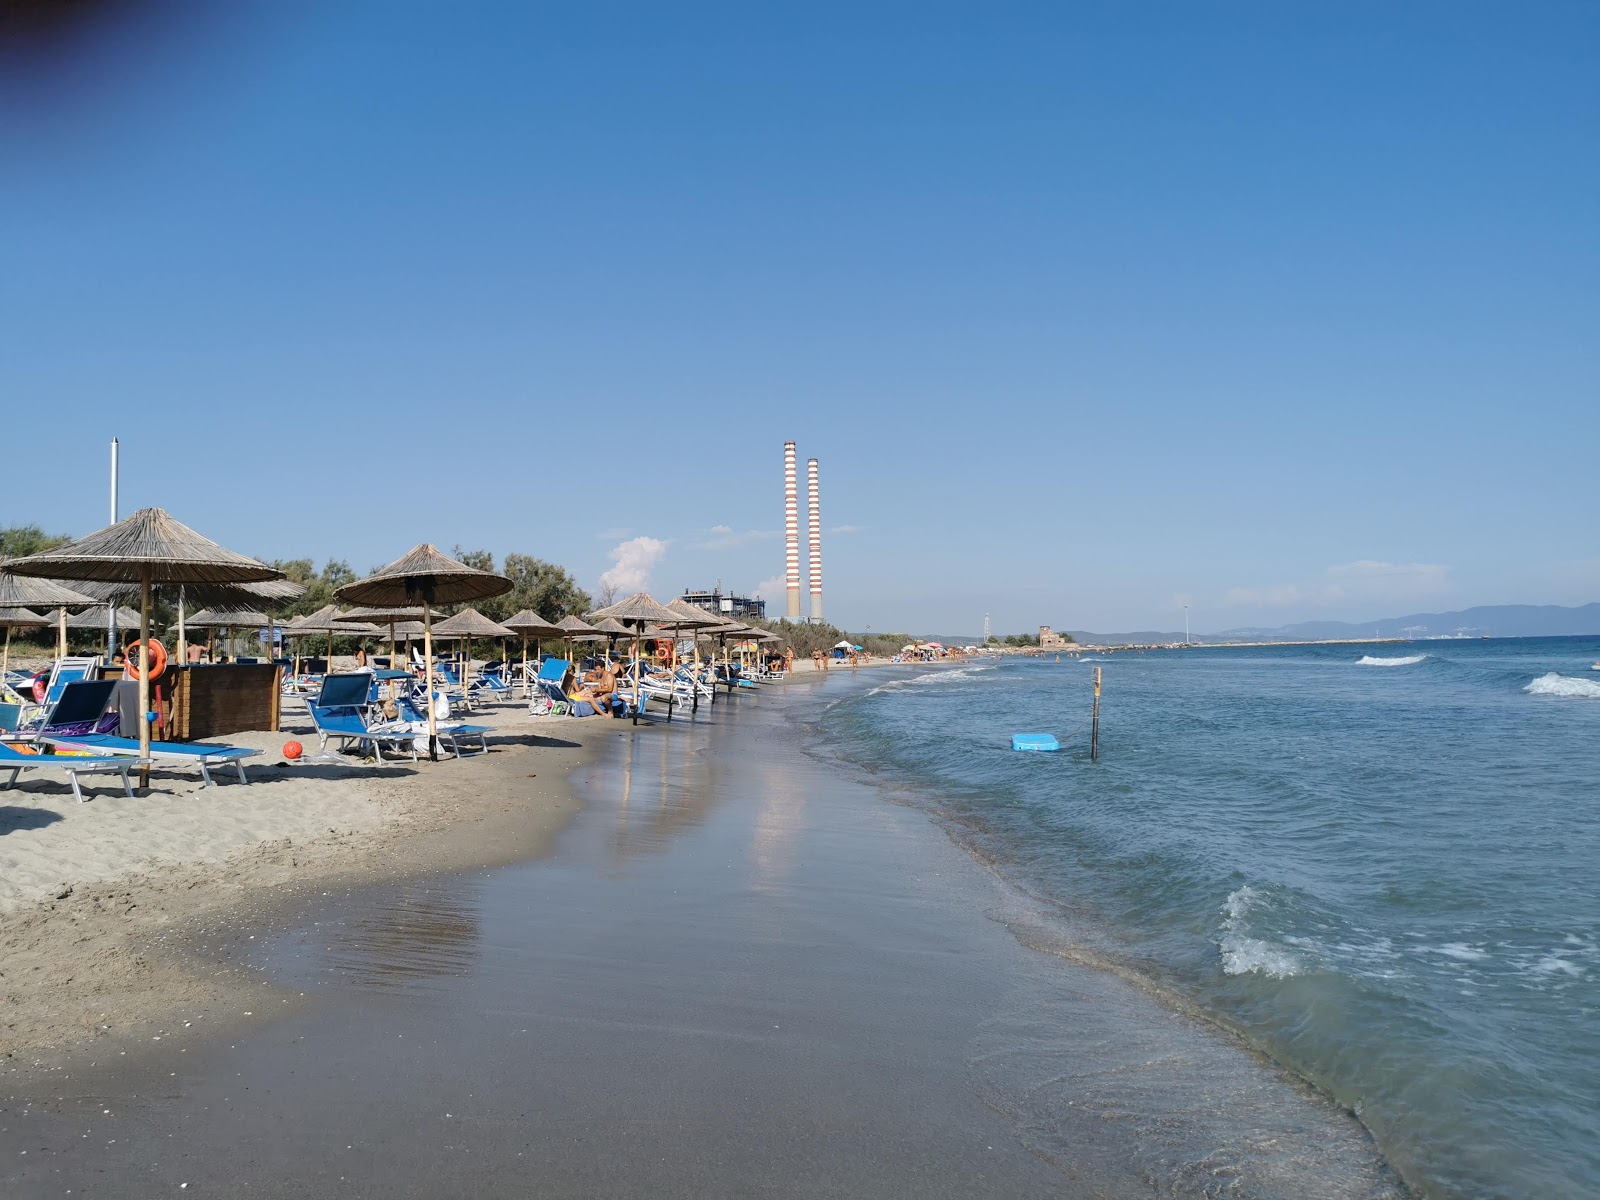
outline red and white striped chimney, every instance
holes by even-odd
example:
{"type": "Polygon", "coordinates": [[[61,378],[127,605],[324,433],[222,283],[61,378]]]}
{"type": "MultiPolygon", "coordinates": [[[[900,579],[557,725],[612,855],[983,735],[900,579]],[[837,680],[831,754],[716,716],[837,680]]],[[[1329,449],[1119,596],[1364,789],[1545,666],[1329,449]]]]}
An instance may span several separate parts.
{"type": "Polygon", "coordinates": [[[810,614],[812,620],[820,622],[823,617],[822,563],[818,460],[810,457],[808,464],[809,540],[810,614]]]}
{"type": "Polygon", "coordinates": [[[785,441],[784,448],[786,574],[786,614],[789,620],[799,620],[801,616],[801,586],[799,552],[799,531],[796,456],[796,444],[792,441],[785,441]]]}

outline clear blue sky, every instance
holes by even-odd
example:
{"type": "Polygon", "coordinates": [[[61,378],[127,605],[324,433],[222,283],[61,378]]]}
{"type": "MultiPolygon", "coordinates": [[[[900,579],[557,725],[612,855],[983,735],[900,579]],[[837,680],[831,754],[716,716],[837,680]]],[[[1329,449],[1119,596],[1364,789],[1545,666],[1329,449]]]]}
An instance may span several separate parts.
{"type": "Polygon", "coordinates": [[[828,612],[851,626],[976,633],[987,610],[998,628],[1180,629],[1187,596],[1196,631],[1324,616],[1357,619],[1469,604],[1600,600],[1600,5],[1488,4],[324,4],[239,1],[183,8],[56,46],[47,63],[8,60],[0,96],[0,376],[7,469],[0,519],[82,534],[104,523],[105,442],[124,439],[124,510],[156,503],[228,546],[263,556],[346,557],[361,572],[423,541],[535,553],[565,564],[591,586],[624,539],[659,539],[648,582],[659,595],[715,580],[747,589],[781,576],[781,441],[823,462],[828,612]]]}

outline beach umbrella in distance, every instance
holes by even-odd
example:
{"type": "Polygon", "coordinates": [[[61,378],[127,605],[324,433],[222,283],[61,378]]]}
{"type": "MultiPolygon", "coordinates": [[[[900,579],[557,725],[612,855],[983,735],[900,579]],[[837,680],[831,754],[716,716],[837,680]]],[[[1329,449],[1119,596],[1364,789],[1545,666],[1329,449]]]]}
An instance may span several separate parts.
{"type": "Polygon", "coordinates": [[[66,617],[66,627],[72,629],[105,629],[109,620],[114,617],[119,628],[136,628],[139,623],[139,614],[134,610],[125,606],[109,606],[105,604],[98,604],[66,617]],[[108,608],[114,608],[114,612],[108,612],[108,608]]]}
{"type": "Polygon", "coordinates": [[[146,508],[115,524],[58,548],[10,562],[7,567],[16,574],[42,578],[140,583],[140,623],[141,667],[139,680],[140,712],[141,787],[148,787],[150,728],[150,683],[147,654],[152,589],[158,583],[192,584],[228,584],[261,582],[283,578],[281,572],[259,561],[226,549],[179,522],[159,508],[146,508]]]}
{"type": "Polygon", "coordinates": [[[341,599],[354,604],[381,606],[400,606],[420,603],[423,609],[424,640],[428,690],[429,759],[437,759],[437,723],[431,692],[432,650],[432,607],[441,604],[470,603],[503,594],[513,586],[510,580],[502,576],[470,567],[445,555],[430,544],[421,544],[404,556],[363,579],[338,589],[336,595],[341,599]]]}
{"type": "Polygon", "coordinates": [[[48,608],[56,610],[54,618],[58,624],[57,657],[65,657],[66,651],[67,608],[83,608],[96,602],[94,597],[81,591],[66,587],[49,579],[15,575],[9,572],[10,561],[0,561],[0,608],[48,608]]]}
{"type": "Polygon", "coordinates": [[[339,619],[346,622],[359,622],[368,621],[380,625],[387,625],[390,635],[390,668],[396,667],[397,649],[397,626],[410,622],[420,622],[422,615],[421,607],[410,606],[386,607],[382,606],[357,606],[345,611],[339,619]]]}
{"type": "Polygon", "coordinates": [[[4,627],[4,651],[0,658],[0,690],[6,689],[5,677],[9,669],[9,649],[13,628],[42,628],[51,624],[48,619],[27,609],[19,607],[0,608],[0,627],[4,627]]]}
{"type": "MultiPolygon", "coordinates": [[[[611,617],[634,632],[634,723],[637,724],[641,689],[641,677],[639,655],[639,641],[643,628],[650,624],[671,626],[679,616],[642,591],[623,600],[589,614],[590,622],[611,617]]],[[[671,704],[669,691],[669,721],[671,716],[671,704]]]]}
{"type": "Polygon", "coordinates": [[[563,631],[563,635],[568,644],[568,658],[572,658],[572,643],[585,641],[589,642],[607,640],[607,635],[601,633],[592,625],[573,614],[568,614],[555,623],[563,631]]]}
{"type": "MultiPolygon", "coordinates": [[[[676,614],[680,622],[678,628],[690,631],[692,635],[693,674],[691,711],[697,713],[700,681],[699,635],[703,632],[710,633],[731,623],[720,616],[678,597],[668,603],[665,607],[676,614]]],[[[714,688],[710,694],[714,697],[714,688]]]]}
{"type": "Polygon", "coordinates": [[[532,688],[528,673],[527,643],[531,636],[535,642],[535,655],[539,654],[541,641],[546,637],[560,639],[565,633],[559,626],[542,618],[531,609],[524,609],[501,623],[521,636],[522,644],[522,659],[524,690],[524,699],[530,698],[532,688]]]}
{"type": "Polygon", "coordinates": [[[467,693],[471,656],[471,638],[482,637],[508,639],[515,636],[510,629],[489,619],[476,609],[470,606],[433,626],[433,633],[457,638],[464,642],[461,683],[464,697],[467,693]]]}
{"type": "MultiPolygon", "coordinates": [[[[187,582],[180,586],[180,626],[189,623],[185,615],[185,603],[191,601],[215,611],[262,611],[267,632],[267,658],[271,661],[274,642],[275,610],[306,593],[305,586],[285,578],[237,584],[187,582]]],[[[124,582],[84,582],[81,589],[101,602],[138,601],[140,592],[140,584],[124,582]]],[[[116,626],[124,627],[119,616],[116,626]]]]}
{"type": "Polygon", "coordinates": [[[269,619],[265,613],[250,610],[224,611],[207,608],[188,616],[187,623],[190,628],[209,630],[208,656],[215,662],[215,633],[217,629],[234,629],[242,627],[262,627],[268,624],[269,619]]]}
{"type": "Polygon", "coordinates": [[[313,613],[297,618],[284,628],[285,636],[299,638],[317,634],[326,634],[328,639],[328,673],[332,672],[334,636],[338,634],[361,636],[376,636],[384,632],[378,626],[357,620],[345,620],[347,615],[335,605],[329,604],[313,613]]]}

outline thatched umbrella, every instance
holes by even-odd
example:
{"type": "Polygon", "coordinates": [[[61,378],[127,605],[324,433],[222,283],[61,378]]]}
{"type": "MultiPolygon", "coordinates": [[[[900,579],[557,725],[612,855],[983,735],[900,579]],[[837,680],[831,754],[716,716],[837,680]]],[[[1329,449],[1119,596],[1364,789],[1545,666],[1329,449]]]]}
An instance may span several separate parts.
{"type": "Polygon", "coordinates": [[[537,658],[543,638],[548,637],[560,639],[565,633],[558,625],[546,620],[530,609],[524,609],[501,623],[507,628],[520,635],[522,640],[522,658],[524,689],[524,698],[531,697],[531,684],[528,673],[527,647],[530,636],[535,640],[535,653],[537,658]]]}
{"type": "Polygon", "coordinates": [[[9,670],[9,647],[13,628],[40,628],[48,626],[51,622],[46,618],[23,607],[0,608],[0,627],[4,628],[4,649],[0,659],[0,690],[5,687],[5,677],[9,670]]]}
{"type": "Polygon", "coordinates": [[[139,675],[141,786],[148,786],[150,686],[147,654],[152,587],[157,583],[230,584],[281,579],[283,573],[255,559],[225,549],[155,508],[146,508],[105,529],[59,548],[8,563],[15,574],[48,578],[116,582],[139,581],[141,592],[140,617],[141,670],[139,675]]]}
{"type": "MultiPolygon", "coordinates": [[[[648,624],[671,625],[678,619],[678,614],[653,600],[647,593],[640,592],[621,601],[589,614],[588,619],[592,621],[612,618],[633,631],[635,640],[634,677],[634,723],[637,724],[641,687],[639,655],[639,641],[643,628],[648,624]]],[[[669,721],[671,713],[671,705],[669,699],[669,721]]]]}
{"type": "Polygon", "coordinates": [[[105,629],[110,618],[114,617],[119,627],[134,628],[139,624],[139,613],[127,607],[98,604],[67,617],[65,623],[68,629],[105,629]],[[114,612],[107,611],[114,607],[114,612]]]}
{"type": "Polygon", "coordinates": [[[422,602],[426,667],[429,678],[428,714],[430,759],[437,759],[437,722],[431,695],[432,645],[432,607],[437,604],[468,603],[500,595],[512,588],[511,581],[502,576],[470,567],[446,556],[430,544],[421,544],[406,555],[364,579],[337,589],[339,598],[355,604],[396,606],[422,602]]]}
{"type": "Polygon", "coordinates": [[[449,618],[438,623],[433,628],[435,633],[458,638],[464,642],[461,684],[465,696],[469,681],[471,654],[471,640],[475,637],[489,637],[507,639],[515,636],[509,628],[493,621],[474,608],[467,607],[449,618]]]}
{"type": "Polygon", "coordinates": [[[300,638],[324,632],[328,638],[328,673],[332,673],[334,635],[339,634],[362,636],[377,636],[383,632],[378,626],[356,620],[345,620],[346,614],[335,605],[329,604],[313,613],[297,618],[284,628],[285,637],[300,638]]]}
{"type": "MultiPolygon", "coordinates": [[[[692,693],[692,712],[697,712],[698,703],[700,663],[699,648],[699,636],[701,632],[714,633],[716,630],[734,623],[716,614],[690,603],[680,596],[665,606],[678,615],[681,622],[680,628],[687,629],[694,634],[692,652],[693,656],[695,681],[692,693]]],[[[709,694],[714,697],[714,687],[709,694]]]]}
{"type": "Polygon", "coordinates": [[[10,561],[0,562],[0,608],[48,607],[56,610],[54,618],[58,624],[58,658],[66,655],[67,608],[78,608],[95,603],[95,598],[47,579],[15,575],[9,571],[10,561]]]}
{"type": "Polygon", "coordinates": [[[556,622],[557,627],[563,631],[563,635],[568,643],[568,659],[573,657],[572,644],[576,642],[607,640],[607,635],[598,631],[594,626],[573,614],[569,614],[556,622]]]}
{"type": "MultiPolygon", "coordinates": [[[[266,655],[270,663],[273,657],[275,618],[273,613],[285,603],[297,599],[307,591],[305,586],[285,578],[239,584],[185,583],[180,587],[179,606],[179,643],[180,659],[186,623],[185,604],[191,600],[215,611],[263,611],[266,630],[266,655]]],[[[101,603],[135,601],[139,598],[139,584],[123,582],[85,582],[81,589],[101,603]]],[[[116,624],[121,625],[120,614],[116,624]]]]}
{"type": "Polygon", "coordinates": [[[414,621],[420,622],[423,610],[414,606],[356,606],[345,611],[339,620],[345,622],[359,622],[368,621],[380,625],[387,624],[390,635],[390,658],[391,668],[396,667],[397,649],[397,626],[414,621]]]}
{"type": "Polygon", "coordinates": [[[268,625],[269,619],[265,613],[251,610],[226,611],[208,608],[187,616],[188,627],[209,630],[208,656],[215,662],[215,635],[217,629],[232,629],[251,626],[259,628],[268,625]]]}

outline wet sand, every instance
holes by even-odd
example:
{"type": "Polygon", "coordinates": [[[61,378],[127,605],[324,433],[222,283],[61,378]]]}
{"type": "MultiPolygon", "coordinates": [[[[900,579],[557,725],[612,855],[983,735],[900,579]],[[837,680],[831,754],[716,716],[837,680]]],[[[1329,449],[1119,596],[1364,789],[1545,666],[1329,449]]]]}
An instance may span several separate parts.
{"type": "Polygon", "coordinates": [[[0,1192],[8,1196],[527,1196],[1381,1196],[1394,1187],[1360,1125],[1210,1027],[1162,1005],[1116,977],[1028,947],[1038,931],[1025,905],[918,810],[889,802],[868,777],[816,751],[824,703],[858,684],[846,674],[722,702],[698,718],[611,739],[595,764],[572,772],[584,807],[543,859],[368,888],[310,908],[289,928],[248,942],[248,965],[271,981],[276,1002],[218,1036],[174,1023],[155,1040],[5,1088],[0,1104],[0,1192]]]}

